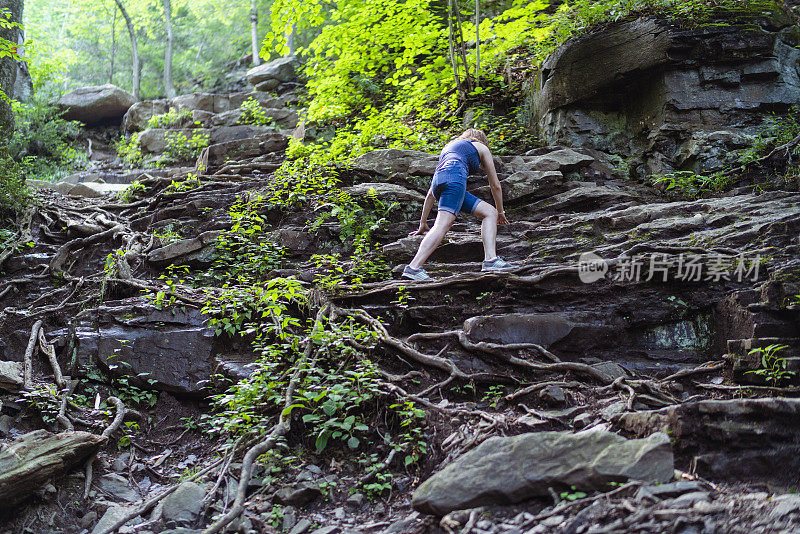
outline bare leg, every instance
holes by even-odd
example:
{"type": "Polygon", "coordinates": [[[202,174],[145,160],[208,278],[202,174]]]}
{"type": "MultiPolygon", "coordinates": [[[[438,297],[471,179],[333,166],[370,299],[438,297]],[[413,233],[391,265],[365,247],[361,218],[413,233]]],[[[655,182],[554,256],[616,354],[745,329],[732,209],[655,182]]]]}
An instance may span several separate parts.
{"type": "Polygon", "coordinates": [[[439,210],[433,227],[429,230],[420,244],[419,249],[417,253],[409,265],[415,269],[421,267],[439,245],[455,220],[455,215],[447,211],[439,210]]]}
{"type": "Polygon", "coordinates": [[[497,257],[496,248],[496,243],[498,219],[498,213],[496,209],[485,201],[481,201],[476,206],[473,214],[482,219],[481,229],[481,233],[484,249],[484,261],[492,260],[497,257]]]}

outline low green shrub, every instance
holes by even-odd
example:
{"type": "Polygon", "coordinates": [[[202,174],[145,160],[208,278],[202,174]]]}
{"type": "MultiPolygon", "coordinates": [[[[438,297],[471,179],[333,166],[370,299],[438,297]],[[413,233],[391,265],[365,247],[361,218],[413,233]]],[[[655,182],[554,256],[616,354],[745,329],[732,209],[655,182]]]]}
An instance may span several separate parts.
{"type": "Polygon", "coordinates": [[[258,100],[252,97],[243,102],[241,109],[241,117],[238,122],[241,124],[246,124],[262,126],[273,126],[276,124],[274,118],[268,116],[258,100]]]}
{"type": "MultiPolygon", "coordinates": [[[[800,134],[800,106],[793,106],[788,113],[781,115],[773,114],[765,123],[761,129],[754,142],[753,146],[742,152],[740,157],[741,163],[748,163],[759,159],[765,156],[776,147],[786,144],[800,134]]],[[[796,155],[800,154],[800,146],[794,148],[793,154],[796,155]]]]}
{"type": "Polygon", "coordinates": [[[14,158],[9,155],[8,149],[4,147],[0,147],[0,226],[3,218],[21,210],[28,205],[31,199],[29,191],[25,183],[25,172],[22,165],[14,158]]]}
{"type": "Polygon", "coordinates": [[[64,112],[44,100],[35,99],[28,103],[12,102],[15,124],[15,129],[8,146],[8,151],[24,170],[28,178],[52,181],[80,167],[86,158],[86,152],[77,146],[76,142],[80,131],[80,124],[75,121],[68,121],[63,119],[64,112]]]}
{"type": "Polygon", "coordinates": [[[116,149],[118,156],[122,159],[123,163],[132,167],[137,167],[143,162],[144,156],[138,138],[139,133],[134,133],[129,136],[124,136],[119,139],[116,144],[116,149]]]}
{"type": "Polygon", "coordinates": [[[170,132],[166,134],[167,146],[161,161],[162,164],[169,163],[176,163],[192,161],[198,158],[203,150],[209,146],[210,140],[208,132],[198,131],[189,135],[183,132],[170,132]]]}
{"type": "Polygon", "coordinates": [[[706,175],[698,174],[691,171],[678,171],[668,174],[650,176],[653,185],[666,185],[665,192],[676,197],[691,200],[706,197],[726,190],[736,181],[736,177],[728,173],[721,171],[706,175]]]}
{"type": "Polygon", "coordinates": [[[167,113],[155,115],[150,118],[147,123],[147,129],[160,128],[164,128],[168,129],[173,128],[179,128],[183,126],[192,119],[192,111],[188,109],[183,109],[179,110],[172,107],[167,113]]]}

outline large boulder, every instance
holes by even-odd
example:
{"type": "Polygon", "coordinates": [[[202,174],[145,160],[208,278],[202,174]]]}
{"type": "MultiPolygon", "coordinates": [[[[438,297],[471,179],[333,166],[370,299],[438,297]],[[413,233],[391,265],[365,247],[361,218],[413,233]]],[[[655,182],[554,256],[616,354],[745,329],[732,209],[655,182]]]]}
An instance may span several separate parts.
{"type": "Polygon", "coordinates": [[[169,101],[162,99],[157,100],[137,102],[130,107],[123,118],[122,127],[124,131],[129,133],[141,131],[147,128],[148,122],[153,116],[163,114],[168,112],[170,108],[169,101]]]}
{"type": "Polygon", "coordinates": [[[297,57],[292,56],[283,57],[253,68],[248,71],[246,76],[249,83],[260,88],[263,87],[268,90],[276,87],[282,83],[295,81],[297,79],[296,68],[298,65],[297,57]],[[267,86],[265,88],[265,81],[267,86]]]}
{"type": "Polygon", "coordinates": [[[57,105],[60,109],[65,110],[64,118],[68,120],[76,120],[89,125],[120,122],[125,114],[137,101],[133,95],[114,85],[106,84],[107,85],[82,87],[64,95],[57,101],[57,105]]]}
{"type": "Polygon", "coordinates": [[[87,316],[77,329],[79,350],[77,355],[80,365],[87,366],[95,362],[113,374],[121,374],[155,381],[155,387],[168,391],[182,393],[194,393],[203,391],[213,371],[213,350],[214,332],[206,326],[206,319],[199,310],[174,308],[156,309],[152,304],[132,299],[101,307],[93,311],[93,316],[87,316]]]}
{"type": "Polygon", "coordinates": [[[546,432],[530,433],[509,437],[492,437],[460,457],[424,482],[413,495],[412,506],[421,512],[438,515],[443,515],[451,511],[496,504],[512,504],[532,498],[549,496],[551,490],[560,491],[573,487],[583,491],[608,489],[610,484],[634,480],[650,482],[667,482],[673,478],[673,455],[669,437],[662,432],[643,439],[630,440],[606,431],[589,431],[580,433],[560,432],[546,432]]]}
{"type": "Polygon", "coordinates": [[[569,41],[550,56],[537,73],[528,100],[532,108],[531,125],[543,139],[554,144],[592,148],[633,158],[631,170],[636,177],[686,169],[717,170],[736,157],[736,151],[751,143],[751,137],[775,110],[786,110],[800,101],[800,75],[798,68],[800,36],[789,18],[777,11],[765,14],[758,10],[752,19],[691,28],[661,20],[641,19],[604,26],[595,32],[569,41]]]}
{"type": "Polygon", "coordinates": [[[693,401],[656,410],[625,413],[616,417],[615,422],[627,431],[643,436],[656,432],[668,432],[674,441],[677,455],[694,466],[701,476],[716,480],[735,481],[760,481],[796,486],[800,483],[800,399],[788,398],[763,398],[757,399],[707,400],[693,401]]]}

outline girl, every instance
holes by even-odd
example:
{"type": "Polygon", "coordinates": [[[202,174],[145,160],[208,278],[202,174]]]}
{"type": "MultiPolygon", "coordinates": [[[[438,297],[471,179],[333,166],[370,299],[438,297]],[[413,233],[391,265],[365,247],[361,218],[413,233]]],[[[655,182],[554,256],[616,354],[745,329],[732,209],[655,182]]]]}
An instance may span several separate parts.
{"type": "Polygon", "coordinates": [[[505,271],[511,266],[496,254],[497,224],[509,224],[503,209],[502,189],[496,173],[486,134],[480,129],[468,129],[459,137],[445,146],[441,152],[437,167],[424,203],[419,229],[408,235],[420,235],[427,232],[414,258],[404,270],[402,276],[414,280],[429,280],[431,276],[421,267],[439,245],[452,225],[459,211],[469,214],[473,214],[482,219],[481,232],[484,249],[483,271],[505,271]],[[480,168],[486,171],[495,205],[495,208],[466,191],[467,177],[480,168]],[[426,222],[435,199],[438,203],[438,211],[433,228],[429,228],[426,222]]]}

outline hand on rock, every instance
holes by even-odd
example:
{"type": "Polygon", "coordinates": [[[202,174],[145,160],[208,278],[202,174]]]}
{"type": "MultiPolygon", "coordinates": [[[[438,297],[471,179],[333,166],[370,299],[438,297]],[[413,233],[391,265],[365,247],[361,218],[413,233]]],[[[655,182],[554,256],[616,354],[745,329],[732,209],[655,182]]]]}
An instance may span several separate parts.
{"type": "Polygon", "coordinates": [[[498,223],[501,224],[509,224],[509,222],[504,213],[498,215],[498,223]]]}
{"type": "Polygon", "coordinates": [[[415,231],[409,232],[409,236],[419,235],[423,235],[424,234],[431,229],[429,227],[427,224],[423,224],[415,231]]]}

